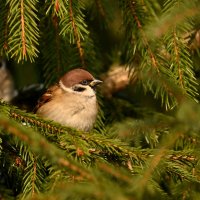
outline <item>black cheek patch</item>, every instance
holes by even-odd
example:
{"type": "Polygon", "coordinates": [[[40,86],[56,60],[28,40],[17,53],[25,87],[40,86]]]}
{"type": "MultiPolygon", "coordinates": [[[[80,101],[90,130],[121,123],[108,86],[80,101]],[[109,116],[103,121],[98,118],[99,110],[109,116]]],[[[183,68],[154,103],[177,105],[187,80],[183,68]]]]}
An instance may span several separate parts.
{"type": "Polygon", "coordinates": [[[85,90],[87,88],[79,87],[74,87],[73,90],[79,92],[81,92],[85,90]]]}

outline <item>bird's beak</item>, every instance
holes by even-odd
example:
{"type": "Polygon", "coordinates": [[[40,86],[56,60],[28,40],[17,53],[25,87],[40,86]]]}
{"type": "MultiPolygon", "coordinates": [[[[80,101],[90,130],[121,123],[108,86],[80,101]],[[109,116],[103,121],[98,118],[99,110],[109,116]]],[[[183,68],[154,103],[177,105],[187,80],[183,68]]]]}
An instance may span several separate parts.
{"type": "Polygon", "coordinates": [[[95,79],[96,80],[91,81],[89,85],[89,86],[93,88],[102,83],[103,81],[95,79]]]}

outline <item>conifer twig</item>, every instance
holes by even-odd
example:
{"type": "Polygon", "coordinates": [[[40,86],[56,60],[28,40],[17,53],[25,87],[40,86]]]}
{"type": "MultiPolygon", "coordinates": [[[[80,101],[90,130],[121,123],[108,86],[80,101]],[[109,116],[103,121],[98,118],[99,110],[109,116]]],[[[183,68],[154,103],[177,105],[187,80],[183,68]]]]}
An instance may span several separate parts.
{"type": "Polygon", "coordinates": [[[44,139],[46,138],[40,138],[40,141],[38,141],[38,135],[36,138],[36,133],[35,133],[30,130],[29,129],[30,134],[26,134],[26,131],[23,130],[23,127],[21,127],[15,122],[11,122],[7,119],[5,117],[1,117],[0,124],[0,126],[7,130],[10,133],[16,136],[20,139],[28,144],[32,144],[29,146],[34,149],[38,148],[43,150],[47,155],[48,156],[54,160],[51,161],[53,161],[61,166],[67,167],[68,168],[75,172],[79,173],[82,177],[92,180],[95,180],[93,176],[85,169],[82,169],[76,166],[68,160],[67,159],[61,151],[61,150],[50,144],[44,139]],[[15,126],[14,126],[9,123],[14,123],[15,126]],[[50,148],[52,150],[49,152],[50,148]],[[52,155],[52,151],[54,151],[54,152],[52,155]],[[56,153],[58,155],[55,157],[56,153]]]}
{"type": "Polygon", "coordinates": [[[131,10],[132,16],[133,14],[134,19],[136,22],[137,26],[139,29],[141,33],[144,45],[144,47],[145,45],[147,49],[152,62],[153,67],[157,70],[158,73],[158,75],[160,71],[157,64],[157,61],[151,49],[149,44],[145,33],[142,27],[142,24],[139,19],[136,13],[134,6],[135,2],[134,2],[131,0],[129,0],[129,5],[131,10]]]}
{"type": "Polygon", "coordinates": [[[25,58],[26,54],[26,42],[25,33],[25,29],[24,14],[24,6],[23,1],[25,0],[21,0],[21,5],[20,3],[21,9],[20,7],[21,13],[21,27],[22,31],[21,29],[22,33],[21,31],[22,45],[22,52],[23,60],[25,58]]]}
{"type": "Polygon", "coordinates": [[[76,27],[73,13],[72,0],[69,0],[69,11],[70,19],[73,29],[76,41],[77,46],[79,53],[81,63],[83,68],[87,67],[85,66],[84,51],[81,45],[81,41],[80,37],[78,33],[77,27],[76,27]]]}

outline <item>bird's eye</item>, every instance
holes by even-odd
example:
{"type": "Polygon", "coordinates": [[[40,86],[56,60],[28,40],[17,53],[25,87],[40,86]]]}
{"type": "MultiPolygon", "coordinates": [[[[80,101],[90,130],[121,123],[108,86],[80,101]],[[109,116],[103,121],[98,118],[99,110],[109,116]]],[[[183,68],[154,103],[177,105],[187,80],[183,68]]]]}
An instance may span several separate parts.
{"type": "Polygon", "coordinates": [[[80,84],[84,85],[88,85],[89,84],[88,80],[84,80],[80,82],[82,83],[80,84]]]}

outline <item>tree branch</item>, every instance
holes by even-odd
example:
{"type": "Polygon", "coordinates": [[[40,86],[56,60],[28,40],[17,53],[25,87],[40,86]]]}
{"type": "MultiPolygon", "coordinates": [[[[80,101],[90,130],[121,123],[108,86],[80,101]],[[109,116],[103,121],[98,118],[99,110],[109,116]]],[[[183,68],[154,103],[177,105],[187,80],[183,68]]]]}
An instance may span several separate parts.
{"type": "Polygon", "coordinates": [[[69,10],[70,20],[72,24],[72,26],[74,33],[76,41],[76,43],[79,53],[81,63],[83,68],[87,67],[85,65],[84,55],[84,51],[81,45],[81,42],[80,37],[78,33],[77,27],[76,27],[74,18],[72,4],[72,0],[69,0],[69,10]]]}
{"type": "Polygon", "coordinates": [[[22,31],[21,35],[22,39],[22,53],[23,59],[26,55],[26,43],[25,32],[25,28],[24,13],[24,4],[23,0],[21,0],[21,11],[20,9],[21,13],[21,30],[22,28],[21,32],[22,31]]]}

